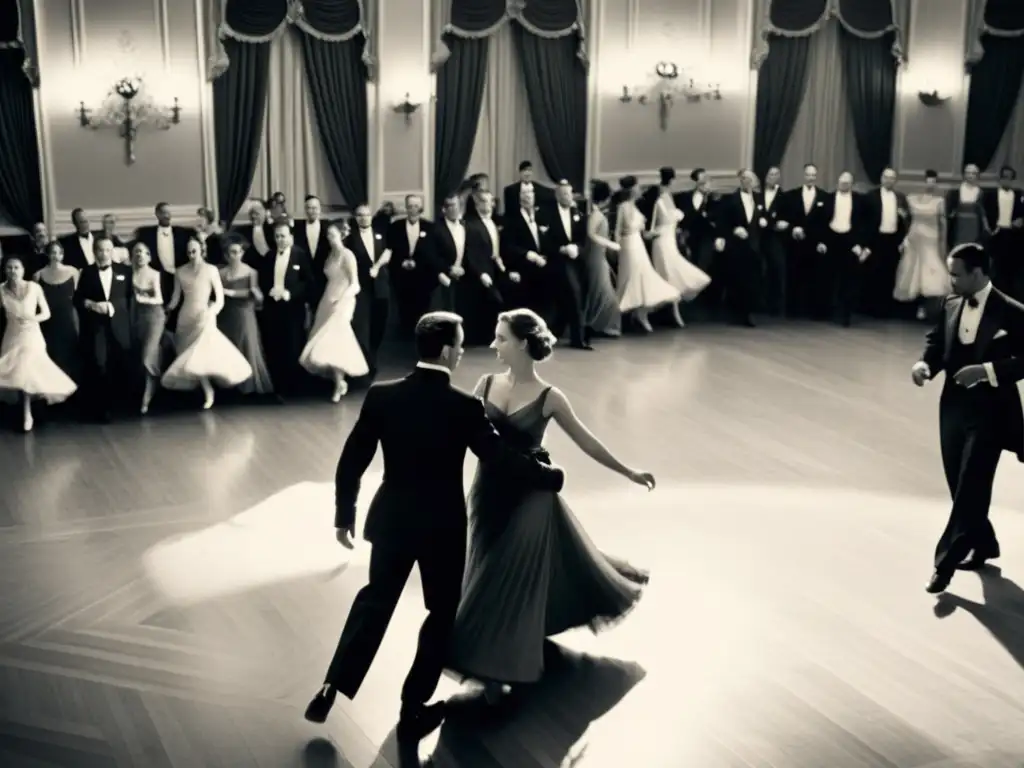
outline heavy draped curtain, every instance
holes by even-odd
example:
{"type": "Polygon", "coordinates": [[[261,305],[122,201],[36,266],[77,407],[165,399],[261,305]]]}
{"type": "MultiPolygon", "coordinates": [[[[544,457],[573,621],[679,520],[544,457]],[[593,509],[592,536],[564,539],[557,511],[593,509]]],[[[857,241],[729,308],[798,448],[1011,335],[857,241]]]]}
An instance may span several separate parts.
{"type": "MultiPolygon", "coordinates": [[[[781,165],[798,132],[801,116],[818,110],[826,117],[846,108],[857,151],[857,168],[830,168],[835,174],[847,169],[877,184],[890,159],[893,140],[897,71],[903,55],[901,31],[907,0],[760,0],[760,16],[751,64],[759,70],[755,138],[755,171],[762,176],[770,166],[781,165]],[[835,90],[844,92],[843,105],[836,105],[835,90]],[[838,25],[829,24],[834,17],[838,25]]],[[[805,158],[800,164],[812,161],[824,166],[817,157],[818,141],[799,148],[805,158]]],[[[831,131],[822,143],[843,138],[831,131]]],[[[842,119],[835,126],[842,134],[848,127],[842,119]]],[[[840,152],[836,160],[849,166],[840,152]]]]}
{"type": "Polygon", "coordinates": [[[373,76],[374,59],[362,0],[222,0],[216,47],[210,53],[210,69],[214,82],[214,102],[220,219],[231,222],[243,204],[252,183],[262,139],[270,74],[272,42],[294,25],[300,36],[310,97],[323,150],[337,186],[346,201],[353,205],[366,201],[368,182],[366,81],[373,76]]]}
{"type": "Polygon", "coordinates": [[[33,54],[35,46],[34,26],[31,22],[33,3],[22,1],[26,11],[19,10],[19,3],[9,2],[0,4],[0,105],[0,137],[3,137],[0,152],[0,220],[26,230],[43,219],[43,208],[39,158],[32,89],[39,84],[33,54]]]}
{"type": "Polygon", "coordinates": [[[1006,141],[1014,120],[1024,120],[1024,110],[1020,107],[1024,77],[1024,3],[1019,0],[985,0],[974,7],[974,15],[969,22],[966,62],[971,75],[966,117],[963,163],[976,165],[983,170],[1014,160],[1007,151],[1001,159],[997,158],[1002,145],[1012,151],[1012,142],[1006,141]]]}
{"type": "Polygon", "coordinates": [[[584,50],[582,6],[578,0],[441,0],[441,18],[436,20],[439,35],[432,63],[438,76],[435,136],[435,199],[438,203],[457,189],[473,161],[486,156],[488,168],[505,169],[528,155],[532,138],[547,176],[556,180],[564,178],[580,189],[583,185],[585,159],[587,76],[584,50]],[[497,119],[514,124],[522,115],[497,115],[499,105],[514,104],[521,94],[515,75],[521,74],[522,89],[533,130],[528,132],[490,124],[497,119]],[[506,68],[509,39],[513,43],[518,60],[518,74],[506,68]],[[484,145],[477,133],[484,122],[493,130],[484,145]],[[496,152],[514,152],[521,147],[527,152],[498,158],[496,152]]]}

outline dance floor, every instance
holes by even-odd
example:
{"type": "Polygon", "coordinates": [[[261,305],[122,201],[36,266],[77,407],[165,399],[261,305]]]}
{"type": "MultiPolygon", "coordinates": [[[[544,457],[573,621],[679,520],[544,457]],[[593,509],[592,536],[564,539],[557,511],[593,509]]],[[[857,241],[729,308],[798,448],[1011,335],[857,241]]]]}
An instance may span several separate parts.
{"type": "MultiPolygon", "coordinates": [[[[993,517],[1004,546],[1000,567],[956,576],[948,596],[938,600],[924,593],[932,549],[948,509],[937,444],[937,384],[917,390],[908,379],[923,329],[912,325],[866,325],[848,330],[821,325],[782,324],[749,330],[706,325],[601,344],[597,353],[561,351],[543,371],[569,394],[582,417],[624,462],[656,472],[658,488],[650,493],[595,465],[553,427],[548,447],[570,474],[565,496],[600,547],[652,570],[650,590],[628,620],[598,637],[580,631],[556,638],[545,680],[521,691],[506,712],[489,713],[451,678],[443,680],[439,695],[461,697],[455,717],[420,746],[438,768],[766,768],[1020,768],[1024,761],[1024,561],[1024,470],[1008,455],[997,481],[993,517]]],[[[361,402],[357,394],[340,406],[316,402],[171,414],[103,427],[50,423],[30,435],[0,435],[0,766],[165,768],[326,766],[392,768],[402,765],[394,737],[399,692],[423,613],[418,579],[412,578],[362,692],[354,702],[340,701],[325,727],[303,721],[303,706],[318,686],[352,598],[367,576],[367,545],[349,555],[333,540],[331,481],[338,452],[361,402]]],[[[455,380],[468,387],[495,364],[488,351],[470,351],[455,380]]],[[[378,456],[365,489],[371,493],[381,469],[378,456]]]]}

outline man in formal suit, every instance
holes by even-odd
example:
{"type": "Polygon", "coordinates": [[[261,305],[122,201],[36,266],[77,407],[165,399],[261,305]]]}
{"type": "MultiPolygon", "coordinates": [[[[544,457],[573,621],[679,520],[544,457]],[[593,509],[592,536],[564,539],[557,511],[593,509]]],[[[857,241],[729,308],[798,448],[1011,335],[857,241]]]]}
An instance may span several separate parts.
{"type": "Polygon", "coordinates": [[[137,240],[147,245],[152,256],[151,265],[161,273],[161,287],[165,301],[169,301],[173,290],[173,278],[176,270],[187,262],[187,243],[193,233],[192,229],[173,224],[170,206],[167,202],[160,202],[155,207],[155,216],[158,224],[139,227],[135,233],[137,240]]]}
{"type": "Polygon", "coordinates": [[[432,306],[454,312],[457,288],[466,274],[465,255],[466,233],[463,215],[462,201],[459,195],[450,195],[442,203],[442,217],[435,225],[431,233],[431,238],[437,265],[439,269],[438,279],[440,286],[434,293],[432,306]]]}
{"type": "Polygon", "coordinates": [[[789,224],[785,217],[784,204],[784,196],[781,186],[781,170],[774,166],[767,170],[763,185],[753,193],[760,219],[764,217],[769,225],[761,230],[761,251],[764,267],[764,278],[761,303],[766,312],[776,316],[784,316],[787,305],[787,253],[786,242],[789,238],[788,232],[789,224]]]}
{"type": "Polygon", "coordinates": [[[1015,186],[1017,176],[1014,168],[1004,165],[1000,170],[999,187],[995,189],[985,191],[983,199],[988,221],[992,224],[993,232],[989,247],[993,262],[993,280],[998,287],[1020,301],[1024,298],[1024,190],[1015,186]]]}
{"type": "Polygon", "coordinates": [[[946,374],[940,400],[940,436],[943,465],[952,501],[949,520],[935,550],[935,571],[926,588],[929,593],[944,592],[957,569],[975,569],[1000,556],[1000,547],[989,517],[993,481],[1002,450],[1012,451],[1024,462],[1024,417],[1018,385],[1024,378],[1024,306],[993,287],[990,278],[990,256],[983,246],[971,243],[959,246],[949,253],[948,262],[954,295],[946,299],[937,325],[927,334],[924,352],[912,369],[913,382],[919,387],[942,371],[946,374]]]}
{"type": "Polygon", "coordinates": [[[322,218],[322,203],[316,195],[306,195],[304,206],[306,218],[295,222],[293,236],[295,244],[309,255],[312,262],[314,278],[314,289],[310,304],[316,306],[326,285],[326,278],[323,270],[330,252],[330,247],[326,235],[327,223],[322,218]]]}
{"type": "Polygon", "coordinates": [[[740,173],[740,186],[733,194],[723,197],[716,207],[714,221],[717,236],[714,245],[715,249],[723,257],[718,261],[721,266],[711,278],[723,284],[731,322],[748,327],[755,327],[752,315],[762,272],[761,240],[762,234],[768,226],[768,219],[757,208],[754,192],[756,178],[752,171],[745,170],[740,173]]]}
{"type": "Polygon", "coordinates": [[[248,213],[249,223],[235,228],[235,232],[248,244],[244,258],[246,264],[259,271],[265,256],[274,252],[273,227],[268,218],[268,211],[263,201],[255,199],[249,202],[248,213]]]}
{"type": "Polygon", "coordinates": [[[547,280],[547,260],[543,257],[546,226],[538,218],[534,190],[524,187],[517,208],[506,214],[503,220],[502,239],[502,258],[507,268],[509,281],[505,288],[505,297],[510,305],[529,308],[539,313],[543,312],[545,307],[547,280]]]}
{"type": "Polygon", "coordinates": [[[378,354],[386,332],[389,309],[389,300],[391,291],[386,268],[393,255],[388,251],[384,236],[372,228],[373,215],[368,204],[360,204],[354,210],[355,225],[345,244],[355,255],[361,292],[356,296],[356,315],[353,319],[353,327],[359,340],[372,375],[376,372],[378,354]]]}
{"type": "Polygon", "coordinates": [[[559,337],[568,325],[571,348],[583,350],[593,350],[587,333],[583,310],[585,275],[585,252],[587,241],[587,221],[575,204],[572,187],[567,180],[559,180],[555,192],[556,198],[555,205],[540,210],[540,221],[546,229],[546,237],[542,237],[542,254],[549,263],[547,270],[548,310],[554,324],[549,323],[559,337]]]}
{"type": "Polygon", "coordinates": [[[508,449],[487,419],[481,400],[452,386],[450,376],[462,357],[464,334],[459,316],[439,311],[420,318],[415,331],[418,365],[413,373],[402,379],[371,386],[341,455],[336,472],[336,524],[338,542],[351,549],[355,530],[356,503],[363,475],[380,445],[388,472],[370,504],[363,535],[371,544],[368,582],[356,596],[323,685],[306,710],[306,720],[324,723],[338,693],[354,699],[371,665],[414,564],[419,566],[427,617],[420,631],[416,655],[402,690],[402,708],[396,735],[402,743],[415,742],[440,725],[444,715],[443,703],[427,706],[441,675],[460,598],[467,533],[463,465],[467,448],[483,462],[500,461],[521,478],[523,486],[558,491],[564,483],[563,471],[508,449]]]}
{"type": "MultiPolygon", "coordinates": [[[[695,185],[693,189],[681,193],[676,200],[677,206],[684,215],[679,228],[684,234],[686,244],[693,262],[709,275],[716,271],[716,255],[714,243],[717,238],[714,225],[714,208],[717,201],[711,189],[709,177],[705,169],[699,167],[691,170],[690,179],[695,185]]],[[[714,280],[697,299],[696,304],[710,311],[717,307],[720,300],[723,287],[714,280]]]]}
{"type": "Polygon", "coordinates": [[[258,272],[259,285],[264,297],[260,318],[261,334],[268,369],[276,392],[280,395],[294,395],[300,390],[305,377],[298,360],[305,345],[310,296],[314,283],[312,263],[306,252],[294,246],[290,227],[285,220],[274,225],[273,235],[276,247],[275,256],[264,258],[258,272]]]}
{"type": "Polygon", "coordinates": [[[796,317],[809,317],[815,307],[815,300],[823,290],[828,291],[831,286],[815,284],[815,277],[821,273],[817,249],[827,236],[826,230],[829,222],[824,210],[826,193],[817,183],[818,168],[812,163],[807,163],[803,170],[803,185],[787,192],[784,201],[785,220],[789,222],[790,240],[788,258],[789,275],[787,292],[791,298],[791,314],[796,317]]]}
{"type": "Polygon", "coordinates": [[[466,272],[456,296],[456,307],[465,320],[466,345],[487,345],[493,340],[497,316],[505,306],[500,284],[505,270],[500,253],[500,223],[495,220],[494,210],[495,202],[493,193],[487,190],[479,190],[474,193],[474,216],[466,219],[464,223],[466,235],[464,263],[466,272]]]}
{"type": "Polygon", "coordinates": [[[398,330],[404,337],[411,337],[417,320],[429,309],[432,294],[438,287],[438,275],[441,269],[433,252],[433,222],[423,217],[423,198],[418,195],[407,195],[404,200],[405,216],[390,223],[385,236],[385,245],[391,256],[388,268],[392,289],[397,307],[398,330]]]}
{"type": "Polygon", "coordinates": [[[93,264],[95,251],[94,244],[95,238],[100,235],[102,231],[92,231],[87,213],[81,208],[76,208],[72,211],[71,218],[75,232],[59,238],[64,251],[64,263],[77,269],[82,270],[85,266],[93,264]]]}
{"type": "Polygon", "coordinates": [[[131,347],[130,310],[133,292],[131,266],[112,263],[114,244],[104,234],[94,237],[94,261],[81,269],[74,300],[80,319],[80,333],[85,371],[84,394],[93,416],[102,422],[108,422],[117,404],[123,402],[130,389],[130,351],[131,347]]]}
{"type": "Polygon", "coordinates": [[[834,319],[842,326],[849,327],[859,299],[862,282],[862,266],[869,256],[866,241],[871,233],[864,227],[867,216],[864,197],[853,191],[853,175],[846,170],[839,175],[836,191],[824,195],[822,220],[827,224],[816,230],[815,245],[815,260],[807,273],[813,286],[809,307],[813,319],[834,319]]]}
{"type": "Polygon", "coordinates": [[[518,165],[519,177],[518,181],[505,187],[503,191],[504,216],[509,217],[519,210],[523,192],[528,190],[533,193],[535,204],[539,207],[554,202],[554,192],[550,187],[536,182],[534,178],[534,167],[530,161],[523,161],[518,165]]]}
{"type": "Polygon", "coordinates": [[[906,195],[896,190],[897,174],[893,168],[885,168],[881,178],[881,186],[864,196],[864,240],[862,244],[869,252],[864,263],[864,291],[862,305],[867,312],[875,317],[886,318],[891,316],[896,305],[893,296],[897,270],[911,222],[911,211],[906,195]]]}

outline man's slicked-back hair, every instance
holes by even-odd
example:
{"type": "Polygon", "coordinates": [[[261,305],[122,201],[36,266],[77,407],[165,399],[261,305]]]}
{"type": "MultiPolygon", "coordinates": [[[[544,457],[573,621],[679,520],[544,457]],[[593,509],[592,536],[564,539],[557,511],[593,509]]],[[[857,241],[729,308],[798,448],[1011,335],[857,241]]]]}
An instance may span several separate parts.
{"type": "Polygon", "coordinates": [[[419,360],[435,360],[441,357],[444,346],[454,347],[458,334],[458,329],[463,325],[463,318],[456,313],[444,311],[435,311],[423,315],[416,324],[414,333],[417,356],[419,360]]]}
{"type": "Polygon", "coordinates": [[[985,247],[977,243],[965,243],[956,247],[949,252],[948,258],[961,260],[968,271],[972,271],[980,268],[983,274],[989,275],[991,270],[991,257],[985,247]]]}

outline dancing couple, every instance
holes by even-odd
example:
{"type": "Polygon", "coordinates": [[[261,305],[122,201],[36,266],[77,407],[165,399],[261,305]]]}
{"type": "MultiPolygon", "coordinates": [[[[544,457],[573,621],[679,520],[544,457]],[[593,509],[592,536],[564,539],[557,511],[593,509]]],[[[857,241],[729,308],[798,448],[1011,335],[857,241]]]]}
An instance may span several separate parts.
{"type": "Polygon", "coordinates": [[[363,536],[372,544],[368,583],[357,593],[322,688],[306,708],[306,720],[324,723],[339,693],[353,699],[367,674],[414,564],[419,566],[427,617],[420,631],[415,661],[403,685],[398,741],[414,743],[439,726],[446,715],[444,702],[428,705],[444,669],[484,683],[489,703],[496,703],[512,685],[538,682],[543,672],[544,638],[586,625],[595,631],[625,616],[640,598],[647,574],[598,551],[559,495],[565,476],[541,447],[548,421],[554,419],[591,459],[652,490],[654,476],[625,466],[580,422],[564,394],[538,377],[535,365],[551,356],[555,339],[540,316],[523,308],[500,315],[491,347],[508,370],[481,377],[472,396],[452,386],[450,376],[462,358],[464,334],[460,316],[436,311],[421,317],[415,329],[418,365],[407,378],[371,386],[339,461],[336,477],[336,535],[342,546],[353,547],[356,502],[361,478],[381,444],[386,474],[370,505],[363,536]],[[467,503],[463,488],[463,462],[468,448],[480,461],[467,503]],[[470,531],[467,558],[467,505],[470,531]]]}

